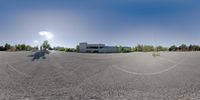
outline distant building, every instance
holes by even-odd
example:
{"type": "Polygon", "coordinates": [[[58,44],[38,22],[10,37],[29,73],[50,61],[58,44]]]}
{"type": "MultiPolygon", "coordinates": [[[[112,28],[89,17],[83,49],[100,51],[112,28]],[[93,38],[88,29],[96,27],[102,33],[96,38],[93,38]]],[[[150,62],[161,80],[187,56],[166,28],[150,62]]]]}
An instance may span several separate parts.
{"type": "Polygon", "coordinates": [[[79,44],[80,48],[80,52],[83,53],[117,53],[118,52],[118,48],[115,46],[107,46],[104,44],[89,44],[85,42],[79,44]]]}

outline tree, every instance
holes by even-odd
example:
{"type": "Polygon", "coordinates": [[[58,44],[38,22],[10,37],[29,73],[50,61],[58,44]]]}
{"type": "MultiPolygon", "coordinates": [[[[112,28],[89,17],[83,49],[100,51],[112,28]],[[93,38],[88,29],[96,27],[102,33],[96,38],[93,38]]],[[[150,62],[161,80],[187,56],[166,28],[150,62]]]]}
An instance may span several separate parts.
{"type": "Polygon", "coordinates": [[[26,45],[25,44],[21,44],[21,50],[26,50],[26,45]]]}
{"type": "Polygon", "coordinates": [[[137,51],[141,51],[139,52],[143,51],[143,45],[138,44],[135,48],[136,50],[137,51]]]}
{"type": "Polygon", "coordinates": [[[29,45],[23,44],[17,44],[19,45],[15,45],[16,50],[19,51],[24,50],[29,51],[33,49],[34,48],[29,45]]]}
{"type": "Polygon", "coordinates": [[[79,52],[80,52],[80,46],[78,44],[76,47],[76,51],[79,52]]]}
{"type": "Polygon", "coordinates": [[[11,49],[11,45],[7,43],[6,43],[4,48],[6,49],[4,50],[8,50],[11,49]]]}
{"type": "Polygon", "coordinates": [[[15,47],[18,51],[22,50],[21,47],[21,45],[19,44],[17,45],[15,45],[15,47]]]}
{"type": "Polygon", "coordinates": [[[137,48],[136,47],[132,47],[132,52],[136,52],[137,50],[137,48]]]}
{"type": "Polygon", "coordinates": [[[200,46],[197,45],[193,45],[193,49],[194,47],[193,51],[200,51],[200,46]]]}
{"type": "Polygon", "coordinates": [[[156,49],[156,51],[167,51],[169,49],[167,47],[157,46],[156,49]]]}
{"type": "Polygon", "coordinates": [[[169,49],[169,51],[176,51],[177,50],[177,46],[176,45],[172,45],[169,49]]]}
{"type": "Polygon", "coordinates": [[[50,46],[50,45],[47,40],[43,42],[42,47],[45,51],[46,50],[51,47],[50,46]]]}
{"type": "Polygon", "coordinates": [[[157,46],[156,49],[156,51],[163,51],[163,47],[161,46],[157,46]]]}
{"type": "Polygon", "coordinates": [[[187,51],[188,49],[187,45],[183,44],[180,46],[179,45],[179,50],[183,51],[187,51]]]}
{"type": "Polygon", "coordinates": [[[121,46],[117,46],[118,52],[121,53],[127,53],[132,51],[133,50],[129,47],[127,47],[123,46],[125,47],[121,46]]]}
{"type": "Polygon", "coordinates": [[[143,48],[144,53],[145,52],[149,52],[154,51],[154,46],[150,45],[144,45],[143,48]]]}
{"type": "Polygon", "coordinates": [[[190,51],[194,51],[194,46],[193,45],[189,45],[188,50],[190,51]]]}
{"type": "Polygon", "coordinates": [[[39,50],[39,48],[40,47],[36,46],[31,49],[35,51],[39,50]]]}
{"type": "Polygon", "coordinates": [[[123,53],[123,47],[121,46],[118,47],[118,52],[121,53],[123,53]]]}
{"type": "Polygon", "coordinates": [[[33,49],[30,45],[26,45],[26,51],[29,51],[33,49]]]}
{"type": "Polygon", "coordinates": [[[199,51],[200,50],[200,46],[196,45],[189,45],[188,49],[190,50],[188,51],[199,51]]]}
{"type": "Polygon", "coordinates": [[[2,46],[0,46],[0,51],[5,51],[5,48],[2,46]]]}

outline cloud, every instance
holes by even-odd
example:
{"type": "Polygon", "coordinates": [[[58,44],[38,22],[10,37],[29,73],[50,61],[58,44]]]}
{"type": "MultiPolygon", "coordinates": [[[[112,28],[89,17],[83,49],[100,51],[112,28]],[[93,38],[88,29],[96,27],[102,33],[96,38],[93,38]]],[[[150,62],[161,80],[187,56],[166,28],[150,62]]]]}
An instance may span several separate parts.
{"type": "Polygon", "coordinates": [[[40,42],[36,40],[35,39],[34,44],[38,44],[40,42]]]}
{"type": "Polygon", "coordinates": [[[43,31],[39,32],[39,36],[40,35],[45,37],[45,39],[50,40],[53,38],[53,33],[46,31],[43,31]]]}

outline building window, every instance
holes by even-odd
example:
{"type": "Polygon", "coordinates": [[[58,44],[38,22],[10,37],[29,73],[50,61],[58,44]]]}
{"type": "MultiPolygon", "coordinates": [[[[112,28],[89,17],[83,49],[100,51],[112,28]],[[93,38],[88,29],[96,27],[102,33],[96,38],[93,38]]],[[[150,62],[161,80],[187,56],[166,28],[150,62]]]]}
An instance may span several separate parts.
{"type": "Polygon", "coordinates": [[[98,49],[98,46],[88,46],[87,49],[98,49]]]}

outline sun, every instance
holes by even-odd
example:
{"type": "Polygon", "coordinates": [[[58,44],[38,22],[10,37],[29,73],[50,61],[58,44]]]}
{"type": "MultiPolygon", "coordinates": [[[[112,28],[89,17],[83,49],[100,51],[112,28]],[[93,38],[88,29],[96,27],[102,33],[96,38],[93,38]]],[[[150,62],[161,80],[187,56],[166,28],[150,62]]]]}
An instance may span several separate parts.
{"type": "Polygon", "coordinates": [[[46,31],[40,31],[39,34],[40,35],[45,37],[45,39],[50,40],[54,37],[53,33],[46,31]]]}

